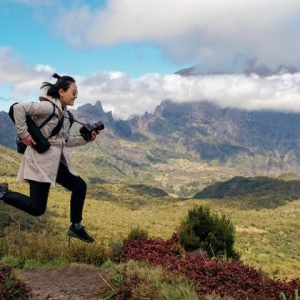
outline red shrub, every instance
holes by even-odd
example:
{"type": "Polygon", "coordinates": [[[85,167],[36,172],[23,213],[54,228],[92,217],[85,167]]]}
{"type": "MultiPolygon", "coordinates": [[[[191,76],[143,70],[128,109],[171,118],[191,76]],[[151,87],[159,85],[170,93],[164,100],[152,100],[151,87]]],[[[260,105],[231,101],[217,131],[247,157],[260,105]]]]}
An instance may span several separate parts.
{"type": "Polygon", "coordinates": [[[147,261],[154,265],[159,265],[170,272],[175,273],[183,273],[192,282],[196,285],[196,290],[199,297],[215,293],[221,296],[230,296],[236,299],[245,299],[266,300],[279,299],[280,293],[284,293],[287,297],[292,299],[296,289],[300,287],[300,279],[294,279],[289,281],[283,280],[271,279],[261,271],[255,269],[245,265],[241,260],[234,260],[230,263],[217,258],[209,259],[209,258],[188,252],[184,252],[180,255],[176,255],[174,251],[174,247],[178,247],[179,240],[178,235],[174,234],[172,238],[166,241],[159,238],[146,239],[141,237],[135,240],[127,241],[124,245],[120,257],[120,261],[125,261],[131,259],[138,261],[147,261]]]}

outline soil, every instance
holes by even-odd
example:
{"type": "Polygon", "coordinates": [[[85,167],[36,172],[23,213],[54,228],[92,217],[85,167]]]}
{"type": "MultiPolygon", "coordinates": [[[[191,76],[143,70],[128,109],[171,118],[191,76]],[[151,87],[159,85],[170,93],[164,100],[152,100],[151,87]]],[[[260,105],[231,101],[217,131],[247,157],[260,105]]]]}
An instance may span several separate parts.
{"type": "Polygon", "coordinates": [[[59,268],[43,269],[39,268],[35,269],[22,269],[17,272],[18,276],[32,291],[32,300],[100,300],[112,290],[112,287],[108,284],[111,270],[101,269],[83,265],[72,265],[67,267],[59,268]]]}

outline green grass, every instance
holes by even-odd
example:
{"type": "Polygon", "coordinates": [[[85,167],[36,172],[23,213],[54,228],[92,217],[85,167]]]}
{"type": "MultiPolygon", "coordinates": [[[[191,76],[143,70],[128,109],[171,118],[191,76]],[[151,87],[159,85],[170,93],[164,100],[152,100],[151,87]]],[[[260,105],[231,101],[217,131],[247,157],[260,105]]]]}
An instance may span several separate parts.
{"type": "MultiPolygon", "coordinates": [[[[243,202],[224,200],[197,200],[193,199],[185,200],[176,200],[169,198],[145,198],[134,195],[130,198],[124,197],[122,186],[113,185],[111,189],[116,201],[109,199],[98,200],[89,198],[86,199],[83,222],[90,234],[95,237],[96,241],[95,245],[88,245],[72,240],[69,248],[66,231],[69,226],[69,198],[70,194],[61,188],[51,189],[47,211],[44,216],[37,218],[28,215],[0,202],[0,211],[11,221],[5,228],[3,241],[7,244],[8,248],[3,247],[2,254],[20,258],[23,262],[29,259],[34,259],[39,262],[58,261],[63,252],[71,262],[75,256],[78,261],[100,265],[109,257],[111,244],[118,245],[126,238],[132,228],[139,228],[148,232],[149,236],[157,236],[167,239],[171,236],[187,213],[195,205],[201,205],[209,207],[213,213],[223,213],[231,219],[236,229],[236,238],[235,249],[241,254],[241,258],[249,265],[262,269],[271,276],[276,275],[281,278],[289,278],[300,277],[300,272],[298,265],[300,258],[300,244],[299,240],[300,220],[300,199],[296,200],[274,209],[243,209],[243,202]]],[[[26,184],[15,183],[13,179],[7,178],[13,190],[28,193],[28,188],[26,184]]]]}
{"type": "Polygon", "coordinates": [[[194,285],[189,282],[182,276],[169,274],[160,267],[154,267],[149,265],[149,264],[131,261],[126,262],[128,263],[121,264],[117,267],[118,271],[111,281],[112,285],[116,288],[111,292],[112,296],[118,293],[118,287],[123,286],[129,286],[130,290],[126,294],[126,298],[127,300],[129,295],[134,299],[153,299],[162,300],[166,299],[181,300],[181,299],[198,300],[199,298],[196,293],[194,285]],[[140,279],[137,282],[136,278],[140,279]]]}
{"type": "Polygon", "coordinates": [[[295,292],[295,297],[291,298],[293,297],[289,298],[287,298],[282,292],[280,295],[280,299],[283,300],[290,300],[288,299],[293,300],[298,300],[300,299],[299,297],[299,293],[297,288],[295,292]]]}

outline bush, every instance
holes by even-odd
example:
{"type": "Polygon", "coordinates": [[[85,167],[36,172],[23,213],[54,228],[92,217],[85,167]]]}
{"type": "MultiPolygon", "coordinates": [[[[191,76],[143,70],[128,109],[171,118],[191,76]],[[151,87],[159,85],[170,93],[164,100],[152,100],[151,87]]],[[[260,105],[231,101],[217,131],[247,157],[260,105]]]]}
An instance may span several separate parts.
{"type": "Polygon", "coordinates": [[[13,273],[13,268],[5,264],[0,266],[0,297],[1,299],[20,300],[30,299],[31,293],[30,289],[25,286],[25,284],[20,281],[16,279],[13,273]]]}
{"type": "Polygon", "coordinates": [[[109,294],[114,297],[104,299],[124,300],[125,299],[145,299],[152,300],[175,299],[179,299],[200,300],[195,290],[195,285],[189,282],[187,278],[183,275],[167,272],[160,266],[152,266],[147,263],[136,262],[131,260],[126,263],[118,265],[117,274],[116,272],[110,283],[114,286],[114,290],[109,294]]]}
{"type": "Polygon", "coordinates": [[[119,261],[123,246],[126,242],[136,240],[140,238],[148,238],[148,234],[147,230],[141,229],[138,225],[138,227],[131,228],[126,238],[125,237],[122,241],[118,240],[115,240],[110,243],[110,259],[114,261],[119,261]]]}
{"type": "MultiPolygon", "coordinates": [[[[217,257],[212,259],[194,253],[186,252],[184,256],[175,255],[172,250],[178,243],[179,237],[175,233],[169,240],[165,241],[160,238],[156,238],[146,239],[142,237],[125,243],[120,258],[121,263],[131,260],[142,262],[146,261],[154,266],[161,266],[166,272],[180,276],[184,275],[193,286],[200,299],[205,299],[210,295],[216,295],[216,297],[226,297],[232,299],[269,300],[280,299],[280,295],[285,295],[286,299],[294,299],[295,291],[300,285],[300,279],[295,279],[288,281],[284,280],[272,279],[261,271],[246,265],[241,261],[234,259],[230,261],[225,261],[217,257]]],[[[130,285],[130,292],[139,282],[134,282],[133,278],[126,286],[130,285]]],[[[190,298],[163,298],[166,299],[192,299],[190,298]]]]}
{"type": "Polygon", "coordinates": [[[127,239],[124,241],[128,241],[135,240],[140,237],[148,238],[148,232],[146,230],[139,228],[141,227],[135,227],[137,228],[132,228],[129,233],[127,239]]]}
{"type": "Polygon", "coordinates": [[[181,223],[179,231],[180,244],[188,251],[203,250],[207,253],[209,257],[220,256],[225,256],[227,259],[232,258],[239,258],[239,256],[233,249],[235,234],[235,229],[231,221],[224,215],[220,216],[211,214],[209,209],[200,206],[197,208],[193,208],[189,210],[188,215],[181,223]]]}

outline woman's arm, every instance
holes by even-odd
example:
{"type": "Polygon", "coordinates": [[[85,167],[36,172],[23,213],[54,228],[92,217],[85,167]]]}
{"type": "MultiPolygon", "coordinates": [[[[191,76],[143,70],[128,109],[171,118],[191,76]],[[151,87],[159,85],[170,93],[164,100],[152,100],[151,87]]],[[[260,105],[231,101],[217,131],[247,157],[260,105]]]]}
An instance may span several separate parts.
{"type": "Polygon", "coordinates": [[[53,105],[49,102],[33,102],[29,103],[21,103],[14,105],[13,109],[14,111],[15,124],[17,132],[22,139],[26,138],[30,135],[28,131],[28,129],[26,121],[26,115],[34,116],[38,117],[39,116],[47,116],[51,114],[53,110],[53,105]]]}

